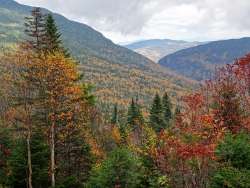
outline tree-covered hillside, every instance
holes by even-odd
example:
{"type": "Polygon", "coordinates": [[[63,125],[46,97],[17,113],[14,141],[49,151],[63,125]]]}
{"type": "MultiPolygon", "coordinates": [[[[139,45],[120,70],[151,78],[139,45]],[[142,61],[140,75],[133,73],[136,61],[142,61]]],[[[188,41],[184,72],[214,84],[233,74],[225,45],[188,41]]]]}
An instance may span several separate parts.
{"type": "MultiPolygon", "coordinates": [[[[65,45],[75,57],[82,63],[79,65],[85,74],[86,80],[88,82],[94,83],[96,93],[101,103],[109,104],[110,102],[117,101],[121,104],[128,104],[131,96],[142,95],[143,104],[148,103],[148,100],[154,92],[167,89],[173,97],[188,90],[193,87],[193,81],[181,77],[155,64],[150,60],[130,50],[115,44],[110,40],[106,38],[100,33],[85,24],[77,23],[57,14],[53,14],[53,16],[59,29],[62,34],[62,38],[65,45]],[[117,79],[122,80],[123,84],[117,83],[117,79]],[[110,88],[110,90],[103,90],[103,86],[110,88]],[[114,91],[117,86],[121,88],[115,92],[109,92],[114,91]],[[150,90],[145,88],[150,85],[150,90]],[[133,83],[134,87],[130,87],[133,83]]],[[[21,41],[24,37],[24,17],[30,14],[32,7],[19,4],[12,0],[0,0],[0,43],[5,46],[12,44],[17,41],[21,41]]],[[[41,9],[43,13],[48,13],[49,11],[45,9],[41,9]]]]}
{"type": "Polygon", "coordinates": [[[250,38],[243,38],[239,39],[236,39],[217,41],[182,50],[175,53],[167,56],[163,58],[158,63],[176,72],[177,73],[196,80],[210,79],[214,73],[216,68],[220,67],[228,63],[233,63],[235,59],[241,57],[250,51],[250,38]]]}
{"type": "Polygon", "coordinates": [[[85,60],[80,66],[74,57],[65,47],[61,39],[62,36],[56,25],[52,14],[44,15],[39,8],[33,8],[29,17],[25,17],[25,30],[26,40],[17,43],[15,47],[2,50],[0,54],[0,182],[0,188],[158,188],[250,188],[250,53],[231,64],[219,69],[214,79],[204,83],[196,90],[183,96],[178,101],[183,106],[176,106],[166,90],[181,89],[169,84],[172,80],[165,83],[166,79],[155,79],[156,75],[163,78],[166,71],[145,65],[147,74],[139,65],[133,67],[128,64],[113,63],[93,57],[91,58],[81,57],[85,60]],[[103,103],[113,101],[112,114],[103,114],[99,111],[107,109],[103,103]],[[149,114],[145,115],[140,99],[147,101],[151,100],[150,106],[146,107],[149,114]],[[127,97],[131,98],[124,114],[121,107],[127,97]],[[99,89],[93,94],[91,84],[97,84],[99,89]],[[95,95],[99,96],[102,105],[96,105],[95,95]],[[87,82],[82,75],[83,71],[89,79],[87,82]]]}

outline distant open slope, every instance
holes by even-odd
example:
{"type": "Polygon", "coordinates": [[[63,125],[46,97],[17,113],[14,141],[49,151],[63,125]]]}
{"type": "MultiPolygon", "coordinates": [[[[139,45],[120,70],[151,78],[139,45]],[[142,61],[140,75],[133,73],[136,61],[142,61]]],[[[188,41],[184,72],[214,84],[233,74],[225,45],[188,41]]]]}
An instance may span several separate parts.
{"type": "Polygon", "coordinates": [[[163,58],[159,62],[159,64],[168,68],[174,71],[178,74],[197,80],[209,79],[213,74],[216,68],[224,65],[232,63],[235,59],[241,57],[250,52],[250,38],[242,38],[240,39],[236,39],[216,41],[190,48],[179,51],[175,53],[169,55],[163,58]]]}
{"type": "Polygon", "coordinates": [[[200,44],[202,43],[198,42],[190,42],[178,40],[162,39],[150,39],[152,40],[147,40],[136,42],[126,45],[124,46],[127,47],[129,49],[133,50],[138,53],[141,54],[155,62],[158,62],[158,60],[167,55],[175,52],[180,50],[199,45],[200,44]]]}
{"type": "MultiPolygon", "coordinates": [[[[72,21],[58,14],[53,14],[56,20],[56,22],[62,34],[64,43],[74,56],[80,60],[80,70],[84,71],[86,81],[95,85],[95,93],[98,97],[100,103],[104,105],[117,102],[118,104],[125,105],[130,101],[131,97],[140,96],[143,104],[148,104],[155,92],[159,92],[168,91],[173,97],[188,90],[193,87],[194,82],[193,81],[177,75],[158,65],[157,65],[147,58],[128,49],[115,44],[110,40],[106,38],[99,32],[84,24],[72,21]]],[[[0,45],[8,45],[24,39],[23,29],[24,17],[30,14],[31,7],[19,4],[12,0],[0,0],[0,45]]],[[[43,8],[43,12],[47,12],[49,11],[43,8]]]]}

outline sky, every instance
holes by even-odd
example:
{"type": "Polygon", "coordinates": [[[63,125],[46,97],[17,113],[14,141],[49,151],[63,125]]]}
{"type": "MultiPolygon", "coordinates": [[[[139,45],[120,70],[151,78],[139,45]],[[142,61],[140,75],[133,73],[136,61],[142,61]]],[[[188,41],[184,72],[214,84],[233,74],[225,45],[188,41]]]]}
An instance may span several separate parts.
{"type": "Polygon", "coordinates": [[[250,35],[250,0],[16,0],[20,3],[34,6],[38,6],[46,8],[52,11],[63,15],[69,19],[84,23],[99,31],[108,38],[117,43],[124,43],[141,40],[150,39],[169,39],[193,41],[208,41],[224,39],[245,37],[250,35]]]}

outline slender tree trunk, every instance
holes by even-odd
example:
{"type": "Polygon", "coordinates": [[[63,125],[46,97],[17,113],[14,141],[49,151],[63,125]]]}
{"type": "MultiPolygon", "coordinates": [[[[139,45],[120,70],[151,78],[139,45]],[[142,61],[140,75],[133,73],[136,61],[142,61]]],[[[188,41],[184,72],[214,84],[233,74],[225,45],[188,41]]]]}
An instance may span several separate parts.
{"type": "Polygon", "coordinates": [[[51,128],[51,186],[54,187],[55,187],[55,123],[53,120],[51,128]]]}
{"type": "Polygon", "coordinates": [[[32,168],[31,153],[31,148],[30,144],[31,136],[31,129],[29,124],[29,128],[27,138],[27,144],[28,160],[28,171],[29,169],[28,178],[28,187],[31,188],[32,188],[32,168]]]}

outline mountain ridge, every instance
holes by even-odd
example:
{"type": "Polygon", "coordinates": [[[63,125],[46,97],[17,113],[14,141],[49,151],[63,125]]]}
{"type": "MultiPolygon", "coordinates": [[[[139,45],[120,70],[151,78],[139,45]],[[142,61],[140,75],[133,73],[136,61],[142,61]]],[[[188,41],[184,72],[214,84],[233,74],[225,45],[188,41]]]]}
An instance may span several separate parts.
{"type": "Polygon", "coordinates": [[[124,46],[129,49],[133,50],[138,53],[149,58],[150,59],[155,62],[158,62],[161,58],[165,56],[173,53],[180,50],[195,46],[202,44],[204,44],[202,42],[198,42],[194,41],[195,42],[189,42],[182,40],[162,39],[151,39],[147,40],[143,40],[132,43],[125,45],[124,46]]]}
{"type": "Polygon", "coordinates": [[[168,68],[177,73],[196,80],[200,81],[206,79],[211,79],[213,76],[216,68],[227,64],[233,63],[236,59],[241,57],[250,52],[250,37],[244,37],[237,39],[228,39],[217,41],[210,42],[206,44],[202,44],[197,46],[181,50],[174,53],[166,56],[159,60],[159,64],[168,68]]]}

